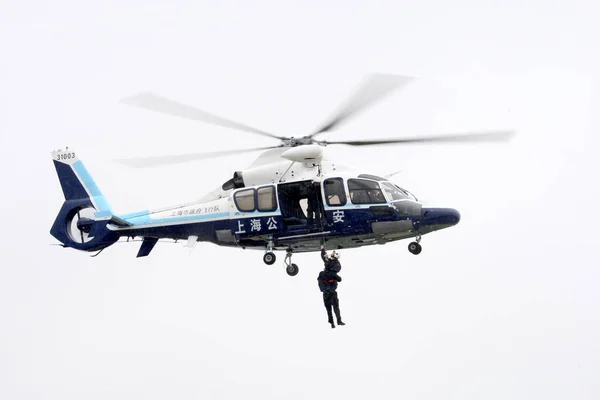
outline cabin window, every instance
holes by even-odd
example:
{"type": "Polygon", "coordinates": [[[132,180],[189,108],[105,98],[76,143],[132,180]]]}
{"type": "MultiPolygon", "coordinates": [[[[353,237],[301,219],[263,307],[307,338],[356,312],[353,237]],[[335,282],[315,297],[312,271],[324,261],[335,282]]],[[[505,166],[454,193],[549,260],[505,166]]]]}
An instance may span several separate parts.
{"type": "Polygon", "coordinates": [[[372,181],[360,179],[349,179],[348,184],[351,202],[354,204],[371,204],[386,203],[386,200],[381,189],[380,188],[378,183],[372,181]]]}
{"type": "Polygon", "coordinates": [[[262,187],[257,190],[258,206],[258,211],[265,212],[274,211],[277,209],[277,205],[276,200],[274,186],[269,186],[267,187],[262,187]]]}
{"type": "Polygon", "coordinates": [[[386,193],[391,200],[394,201],[398,200],[409,199],[410,197],[404,192],[397,187],[389,183],[385,182],[386,183],[382,183],[383,188],[386,193]]]}
{"type": "Polygon", "coordinates": [[[331,178],[324,181],[326,199],[328,206],[341,206],[345,205],[347,201],[343,181],[341,178],[331,178]]]}
{"type": "Polygon", "coordinates": [[[234,196],[235,203],[238,210],[245,212],[251,212],[255,210],[255,189],[248,189],[236,192],[234,196]]]}

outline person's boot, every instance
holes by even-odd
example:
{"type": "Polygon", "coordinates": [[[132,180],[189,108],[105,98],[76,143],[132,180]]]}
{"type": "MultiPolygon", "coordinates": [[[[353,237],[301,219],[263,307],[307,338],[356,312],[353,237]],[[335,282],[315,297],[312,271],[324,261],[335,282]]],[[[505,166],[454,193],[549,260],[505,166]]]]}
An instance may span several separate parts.
{"type": "Polygon", "coordinates": [[[335,322],[330,322],[332,330],[333,329],[336,327],[334,323],[335,322]]]}
{"type": "Polygon", "coordinates": [[[337,323],[338,325],[342,326],[346,325],[343,321],[339,320],[337,323]]]}

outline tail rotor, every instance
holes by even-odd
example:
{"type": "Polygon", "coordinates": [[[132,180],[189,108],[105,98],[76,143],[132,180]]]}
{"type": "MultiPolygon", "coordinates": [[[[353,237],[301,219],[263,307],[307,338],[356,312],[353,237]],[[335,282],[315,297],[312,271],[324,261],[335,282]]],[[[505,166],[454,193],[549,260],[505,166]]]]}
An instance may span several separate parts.
{"type": "Polygon", "coordinates": [[[85,207],[77,210],[71,219],[67,221],[68,233],[72,240],[77,243],[85,243],[89,242],[94,238],[90,234],[94,221],[94,213],[97,211],[92,207],[85,207]]]}

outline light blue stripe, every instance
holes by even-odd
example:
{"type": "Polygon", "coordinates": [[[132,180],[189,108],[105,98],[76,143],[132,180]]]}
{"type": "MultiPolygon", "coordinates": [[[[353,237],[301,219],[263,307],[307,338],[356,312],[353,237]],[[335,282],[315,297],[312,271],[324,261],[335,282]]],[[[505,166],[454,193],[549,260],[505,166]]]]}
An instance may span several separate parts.
{"type": "Polygon", "coordinates": [[[276,213],[280,213],[280,209],[278,207],[276,210],[272,211],[256,211],[258,210],[251,212],[241,212],[237,211],[233,214],[237,216],[242,215],[246,215],[265,214],[276,213]]]}
{"type": "Polygon", "coordinates": [[[109,204],[104,196],[94,196],[92,199],[93,201],[101,212],[106,212],[112,215],[112,210],[109,204]]]}
{"type": "Polygon", "coordinates": [[[73,164],[73,167],[80,179],[83,185],[90,194],[94,203],[96,204],[99,209],[98,211],[108,211],[112,213],[112,209],[96,184],[89,173],[81,160],[80,160],[73,164]]]}
{"type": "Polygon", "coordinates": [[[199,221],[208,219],[221,218],[229,217],[230,213],[228,212],[223,212],[221,213],[217,213],[201,215],[193,215],[170,217],[155,219],[151,218],[150,215],[142,215],[135,217],[131,217],[127,218],[124,216],[120,216],[120,218],[124,219],[128,222],[132,223],[134,227],[135,226],[157,224],[177,222],[195,221],[199,221]]]}
{"type": "Polygon", "coordinates": [[[78,160],[73,166],[79,177],[82,181],[83,184],[89,192],[91,196],[95,197],[96,196],[102,196],[101,192],[87,170],[81,160],[78,160]]]}
{"type": "Polygon", "coordinates": [[[122,219],[126,220],[134,218],[137,218],[149,215],[150,211],[148,210],[145,210],[141,211],[125,214],[117,216],[122,219]]]}

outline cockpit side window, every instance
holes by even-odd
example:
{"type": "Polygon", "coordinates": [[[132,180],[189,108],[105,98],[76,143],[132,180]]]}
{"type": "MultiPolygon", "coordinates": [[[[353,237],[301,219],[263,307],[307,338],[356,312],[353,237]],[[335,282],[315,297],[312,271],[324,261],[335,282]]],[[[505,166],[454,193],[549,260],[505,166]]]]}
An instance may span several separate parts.
{"type": "Polygon", "coordinates": [[[394,186],[407,196],[410,199],[415,201],[419,201],[418,200],[414,194],[413,194],[409,191],[405,189],[398,186],[399,185],[394,185],[394,186]]]}
{"type": "Polygon", "coordinates": [[[240,211],[245,212],[253,212],[255,209],[255,189],[245,189],[247,190],[242,190],[235,193],[234,199],[236,206],[240,211]]]}
{"type": "Polygon", "coordinates": [[[383,182],[382,186],[389,198],[393,201],[407,199],[411,198],[404,192],[397,187],[387,182],[383,182]]]}
{"type": "Polygon", "coordinates": [[[386,203],[386,200],[378,183],[372,181],[361,179],[349,179],[348,184],[351,202],[354,204],[371,204],[386,203]]]}
{"type": "Polygon", "coordinates": [[[347,200],[344,187],[342,178],[329,178],[324,181],[325,192],[327,205],[332,206],[342,206],[346,204],[347,200]]]}

